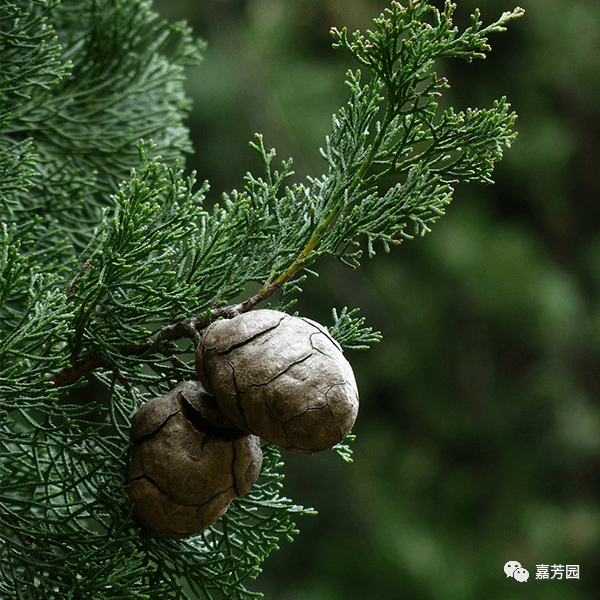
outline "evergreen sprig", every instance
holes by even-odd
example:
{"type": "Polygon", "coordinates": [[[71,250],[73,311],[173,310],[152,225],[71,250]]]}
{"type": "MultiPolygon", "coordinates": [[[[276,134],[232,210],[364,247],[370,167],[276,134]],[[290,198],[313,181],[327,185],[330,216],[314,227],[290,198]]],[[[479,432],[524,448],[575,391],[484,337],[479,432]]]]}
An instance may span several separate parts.
{"type": "MultiPolygon", "coordinates": [[[[473,15],[471,27],[460,36],[451,21],[455,5],[447,1],[443,13],[425,2],[411,2],[406,8],[394,1],[391,6],[375,21],[376,30],[365,35],[356,32],[351,43],[346,30],[332,29],[336,47],[345,49],[369,70],[370,79],[363,84],[360,70],[348,72],[346,83],[350,90],[350,101],[333,117],[332,130],[321,153],[328,163],[328,173],[320,178],[309,178],[309,185],[297,184],[276,194],[283,179],[292,174],[290,162],[282,162],[282,173],[272,172],[273,150],[266,150],[261,136],[251,145],[260,155],[265,175],[264,180],[247,176],[246,196],[236,195],[237,200],[262,206],[266,220],[260,223],[269,240],[261,260],[268,263],[270,273],[262,288],[244,308],[250,308],[296,277],[297,273],[325,255],[335,255],[352,266],[358,266],[361,254],[360,239],[365,239],[369,256],[375,255],[375,243],[380,241],[387,252],[392,244],[429,232],[431,224],[438,220],[453,196],[452,183],[473,181],[492,182],[490,176],[494,166],[517,135],[512,131],[516,117],[505,98],[495,101],[492,108],[456,112],[450,108],[439,114],[437,99],[449,85],[432,70],[436,59],[454,57],[470,60],[483,57],[489,48],[486,35],[503,31],[507,22],[524,14],[520,8],[505,14],[492,25],[482,29],[478,11],[473,15]],[[277,214],[294,218],[299,227],[294,232],[278,225],[277,214]],[[397,181],[385,190],[385,181],[397,181]]],[[[253,263],[257,272],[260,263],[253,263]]]]}
{"type": "MultiPolygon", "coordinates": [[[[364,79],[359,70],[346,74],[350,100],[334,117],[323,151],[327,172],[304,183],[285,185],[293,174],[291,159],[274,167],[275,150],[267,149],[260,135],[251,145],[261,159],[261,175],[247,174],[242,191],[234,190],[208,211],[202,206],[209,187],[183,175],[180,165],[190,143],[183,122],[189,104],[182,89],[183,66],[199,59],[201,47],[183,24],[167,25],[151,10],[149,0],[7,0],[0,4],[0,597],[41,599],[226,598],[253,598],[244,583],[258,575],[262,561],[283,541],[297,534],[293,517],[314,511],[297,506],[282,495],[281,457],[276,447],[265,443],[262,477],[246,496],[235,499],[226,515],[200,535],[186,540],[163,540],[140,532],[127,496],[130,420],[143,402],[194,376],[193,351],[199,335],[212,319],[244,313],[274,295],[274,308],[288,311],[301,291],[300,285],[318,258],[329,255],[357,267],[363,244],[371,257],[378,243],[386,250],[401,241],[428,232],[452,197],[455,181],[489,181],[493,167],[513,138],[514,114],[504,98],[488,108],[438,112],[437,99],[449,85],[432,70],[438,58],[478,58],[490,50],[486,38],[523,12],[519,8],[484,28],[476,11],[470,27],[461,34],[452,24],[453,3],[441,12],[424,2],[392,3],[367,34],[333,30],[335,45],[349,52],[369,74],[364,79]],[[90,384],[94,398],[82,397],[75,388],[90,384]]],[[[345,349],[364,349],[381,338],[351,309],[334,312],[330,332],[345,349]]],[[[350,436],[333,451],[351,461],[350,436]]]]}
{"type": "Polygon", "coordinates": [[[1,37],[0,42],[0,148],[13,147],[13,154],[23,140],[34,138],[36,167],[29,180],[30,193],[21,195],[14,221],[20,225],[41,216],[45,229],[67,240],[80,251],[97,225],[107,198],[138,164],[137,142],[141,139],[155,139],[161,146],[161,155],[169,165],[191,148],[183,119],[190,104],[183,91],[183,67],[198,61],[203,44],[192,40],[191,31],[181,23],[169,25],[151,10],[151,1],[35,0],[31,2],[3,2],[0,8],[1,37]]]}
{"type": "Polygon", "coordinates": [[[365,321],[365,317],[355,317],[359,309],[348,310],[345,306],[338,315],[336,308],[332,309],[334,323],[328,330],[344,349],[359,350],[367,350],[372,344],[380,341],[382,337],[381,332],[374,332],[371,327],[364,326],[365,321]]]}
{"type": "Polygon", "coordinates": [[[52,390],[44,375],[61,367],[68,358],[66,339],[70,326],[72,314],[62,297],[56,293],[60,279],[58,275],[50,273],[43,274],[36,271],[36,264],[21,253],[22,241],[18,236],[16,227],[0,221],[0,397],[2,401],[0,412],[10,410],[18,406],[36,405],[41,397],[48,394],[48,400],[57,397],[57,390],[52,390]]]}
{"type": "Polygon", "coordinates": [[[52,88],[70,72],[71,64],[61,59],[62,51],[52,24],[48,17],[51,11],[58,6],[60,0],[33,0],[27,5],[5,2],[0,5],[0,23],[3,31],[0,40],[0,53],[2,69],[2,82],[0,88],[0,128],[6,127],[13,116],[12,111],[22,106],[24,101],[30,102],[35,94],[52,88]]]}
{"type": "Polygon", "coordinates": [[[172,320],[180,319],[196,306],[190,300],[194,295],[194,288],[185,280],[182,241],[192,235],[198,221],[205,213],[201,209],[203,189],[192,194],[193,179],[183,177],[182,170],[149,160],[150,145],[140,145],[140,167],[134,170],[129,180],[121,185],[118,193],[113,196],[114,209],[106,211],[104,219],[83,254],[87,258],[78,276],[69,287],[69,299],[76,307],[74,323],[73,359],[77,359],[80,354],[96,356],[101,355],[115,365],[124,360],[121,349],[148,335],[147,324],[164,320],[167,314],[172,320]]]}

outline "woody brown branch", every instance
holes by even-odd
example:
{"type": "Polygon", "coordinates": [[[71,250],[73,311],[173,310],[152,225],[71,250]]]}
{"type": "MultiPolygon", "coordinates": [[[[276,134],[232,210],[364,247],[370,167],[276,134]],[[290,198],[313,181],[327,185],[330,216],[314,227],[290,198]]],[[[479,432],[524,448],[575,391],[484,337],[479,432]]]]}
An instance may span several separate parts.
{"type": "MultiPolygon", "coordinates": [[[[255,307],[258,303],[272,295],[281,286],[274,284],[270,284],[257,293],[240,304],[214,308],[210,311],[210,318],[205,314],[197,315],[174,324],[167,325],[149,337],[139,341],[137,345],[121,347],[118,351],[124,356],[141,356],[156,347],[157,351],[167,356],[172,355],[168,349],[160,346],[160,342],[171,342],[186,338],[194,339],[209,323],[218,318],[232,318],[255,307]]],[[[61,368],[58,372],[46,376],[48,380],[59,386],[69,385],[98,368],[111,369],[115,367],[100,357],[91,357],[77,360],[73,365],[61,368]]]]}

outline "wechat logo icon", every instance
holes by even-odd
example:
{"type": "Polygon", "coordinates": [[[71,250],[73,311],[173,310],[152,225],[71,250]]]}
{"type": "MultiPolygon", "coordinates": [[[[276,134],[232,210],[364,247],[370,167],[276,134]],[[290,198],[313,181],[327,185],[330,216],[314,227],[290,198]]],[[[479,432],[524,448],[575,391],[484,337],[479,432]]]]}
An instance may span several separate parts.
{"type": "Polygon", "coordinates": [[[527,569],[523,568],[519,562],[515,561],[509,561],[504,565],[504,569],[507,578],[512,577],[516,580],[520,582],[526,582],[529,577],[529,573],[527,569]]]}

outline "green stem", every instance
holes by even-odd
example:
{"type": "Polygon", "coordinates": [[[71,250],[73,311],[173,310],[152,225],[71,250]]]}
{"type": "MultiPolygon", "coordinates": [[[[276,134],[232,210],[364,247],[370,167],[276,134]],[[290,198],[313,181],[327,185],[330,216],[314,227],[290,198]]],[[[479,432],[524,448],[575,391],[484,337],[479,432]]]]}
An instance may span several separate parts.
{"type": "Polygon", "coordinates": [[[337,201],[335,205],[315,230],[306,245],[290,266],[273,281],[267,281],[259,292],[236,307],[238,312],[245,312],[252,309],[260,302],[268,298],[283,285],[289,281],[305,266],[311,254],[316,248],[325,234],[332,226],[344,207],[346,197],[350,198],[363,183],[364,177],[371,166],[379,149],[391,117],[389,109],[386,109],[381,128],[373,142],[369,153],[354,178],[346,193],[337,201]]]}

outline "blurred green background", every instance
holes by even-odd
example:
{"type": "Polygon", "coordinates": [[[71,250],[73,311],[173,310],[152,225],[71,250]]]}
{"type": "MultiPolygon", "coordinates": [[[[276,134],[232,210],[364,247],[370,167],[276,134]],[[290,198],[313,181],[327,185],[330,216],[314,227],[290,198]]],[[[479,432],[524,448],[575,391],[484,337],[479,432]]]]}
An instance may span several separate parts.
{"type": "MultiPolygon", "coordinates": [[[[250,585],[271,600],[362,600],[366,598],[420,600],[597,599],[600,595],[600,233],[600,7],[597,0],[521,0],[527,15],[490,40],[494,50],[485,61],[440,63],[437,73],[448,77],[452,86],[444,101],[458,108],[491,106],[494,99],[507,95],[518,115],[518,139],[495,170],[493,186],[459,185],[451,207],[429,235],[365,261],[355,272],[335,261],[315,265],[321,276],[310,280],[296,309],[303,315],[331,324],[330,307],[360,307],[369,324],[383,333],[385,339],[368,352],[350,354],[361,393],[361,410],[355,430],[354,464],[345,464],[332,453],[287,457],[286,493],[298,503],[317,508],[320,515],[299,520],[300,535],[269,558],[259,579],[250,585]],[[580,579],[536,581],[537,564],[580,565],[580,579]],[[527,584],[506,577],[502,567],[509,560],[519,561],[531,574],[527,584]]],[[[211,183],[211,200],[234,188],[241,189],[246,170],[259,174],[260,162],[247,143],[259,131],[281,160],[293,156],[298,178],[320,175],[327,166],[317,151],[329,130],[331,115],[347,101],[344,72],[354,65],[348,56],[331,48],[330,26],[366,29],[388,3],[378,0],[155,0],[155,8],[171,21],[186,19],[209,44],[203,64],[188,71],[187,89],[195,104],[189,122],[196,151],[187,165],[211,183]]],[[[477,6],[487,24],[514,7],[513,0],[459,0],[455,20],[463,29],[477,6]]]]}

